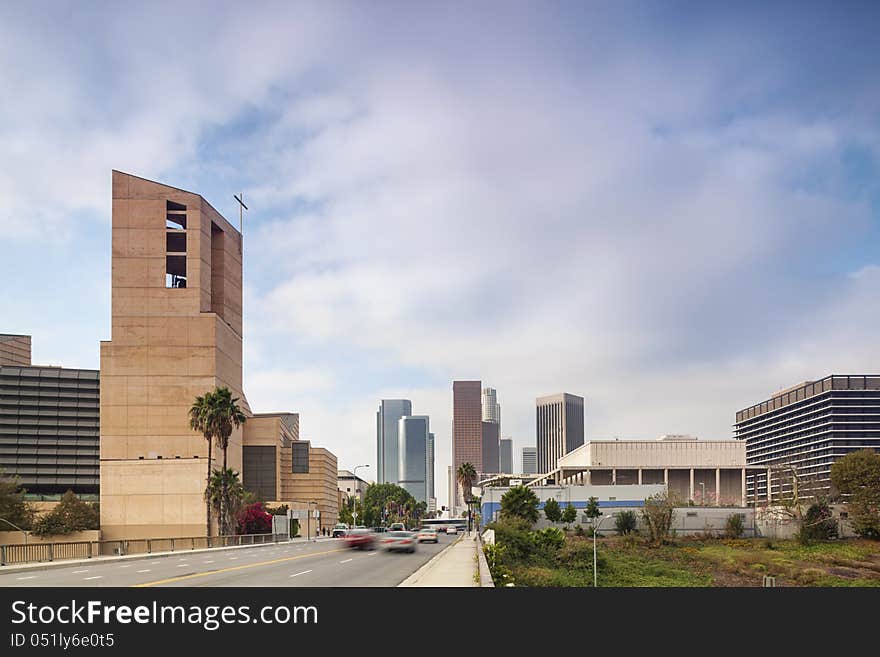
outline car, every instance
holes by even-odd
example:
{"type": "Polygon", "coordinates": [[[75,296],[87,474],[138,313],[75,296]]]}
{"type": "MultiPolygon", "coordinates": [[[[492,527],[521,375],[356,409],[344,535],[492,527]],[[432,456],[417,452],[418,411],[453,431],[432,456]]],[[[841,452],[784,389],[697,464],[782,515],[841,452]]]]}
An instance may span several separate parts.
{"type": "Polygon", "coordinates": [[[365,528],[355,528],[348,531],[343,537],[347,547],[354,549],[367,549],[372,548],[375,542],[375,537],[371,531],[365,528]]]}
{"type": "Polygon", "coordinates": [[[383,533],[388,531],[386,527],[381,526],[377,526],[372,528],[372,531],[376,533],[383,533]]]}
{"type": "Polygon", "coordinates": [[[389,527],[388,531],[406,531],[406,526],[402,523],[396,522],[398,523],[394,523],[389,527]]]}
{"type": "Polygon", "coordinates": [[[458,531],[457,527],[451,525],[446,527],[446,534],[456,534],[459,532],[458,531]]]}
{"type": "Polygon", "coordinates": [[[414,532],[404,531],[390,531],[381,539],[382,547],[388,551],[402,551],[414,553],[416,549],[416,540],[414,532]]]}
{"type": "Polygon", "coordinates": [[[421,528],[416,535],[417,540],[419,543],[426,542],[438,543],[438,533],[436,529],[432,528],[421,528]]]}
{"type": "Polygon", "coordinates": [[[349,525],[344,523],[337,523],[333,528],[331,532],[331,536],[335,538],[343,537],[349,530],[349,525]]]}

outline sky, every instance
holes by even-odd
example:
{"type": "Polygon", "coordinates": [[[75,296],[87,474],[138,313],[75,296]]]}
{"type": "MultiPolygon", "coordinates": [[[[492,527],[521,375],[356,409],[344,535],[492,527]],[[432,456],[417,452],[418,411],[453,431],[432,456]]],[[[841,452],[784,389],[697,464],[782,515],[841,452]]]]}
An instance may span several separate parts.
{"type": "Polygon", "coordinates": [[[236,193],[244,192],[244,387],[253,411],[289,410],[301,413],[301,436],[336,453],[341,469],[376,462],[375,414],[380,398],[411,398],[414,413],[429,415],[436,438],[437,496],[446,503],[446,469],[451,460],[452,380],[477,379],[498,389],[503,435],[513,437],[515,454],[535,441],[535,397],[566,391],[585,397],[586,438],[655,438],[666,432],[729,439],[736,411],[796,383],[835,373],[880,373],[880,83],[880,11],[874,3],[535,2],[213,3],[4,3],[0,8],[0,332],[32,334],[34,363],[99,368],[99,341],[110,339],[110,187],[113,168],[199,193],[237,225],[236,193]]]}

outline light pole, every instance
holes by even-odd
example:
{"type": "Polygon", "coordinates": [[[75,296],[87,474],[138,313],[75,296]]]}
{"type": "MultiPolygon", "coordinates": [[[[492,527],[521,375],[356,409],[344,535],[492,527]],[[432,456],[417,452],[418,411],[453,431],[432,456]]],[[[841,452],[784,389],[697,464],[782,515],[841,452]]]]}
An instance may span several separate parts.
{"type": "Polygon", "coordinates": [[[353,512],[354,526],[357,527],[357,510],[356,506],[358,497],[358,492],[357,477],[356,473],[357,469],[362,468],[370,468],[369,463],[364,465],[359,465],[354,467],[353,474],[354,479],[353,486],[354,497],[353,512]]]}
{"type": "Polygon", "coordinates": [[[597,587],[597,562],[596,539],[597,534],[602,522],[605,519],[610,516],[601,515],[597,518],[599,519],[598,523],[594,526],[593,531],[593,559],[594,581],[594,588],[597,587]]]}
{"type": "Polygon", "coordinates": [[[17,530],[23,532],[24,536],[24,541],[26,545],[28,542],[28,531],[21,528],[7,520],[3,518],[0,518],[0,521],[2,521],[13,527],[17,530]]]}

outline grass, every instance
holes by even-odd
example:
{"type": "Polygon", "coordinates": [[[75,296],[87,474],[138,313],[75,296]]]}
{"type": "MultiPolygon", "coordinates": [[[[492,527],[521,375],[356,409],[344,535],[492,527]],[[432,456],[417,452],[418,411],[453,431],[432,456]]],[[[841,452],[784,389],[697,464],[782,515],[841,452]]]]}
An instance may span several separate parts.
{"type": "MultiPolygon", "coordinates": [[[[880,587],[880,543],[858,539],[821,542],[803,545],[795,541],[768,541],[764,539],[678,539],[671,544],[656,548],[648,547],[643,540],[606,538],[599,545],[600,562],[598,569],[599,586],[612,587],[695,587],[718,586],[761,586],[763,575],[776,576],[776,586],[880,587]]],[[[592,549],[588,539],[569,536],[555,564],[516,564],[511,566],[517,586],[592,587],[592,549]]]]}

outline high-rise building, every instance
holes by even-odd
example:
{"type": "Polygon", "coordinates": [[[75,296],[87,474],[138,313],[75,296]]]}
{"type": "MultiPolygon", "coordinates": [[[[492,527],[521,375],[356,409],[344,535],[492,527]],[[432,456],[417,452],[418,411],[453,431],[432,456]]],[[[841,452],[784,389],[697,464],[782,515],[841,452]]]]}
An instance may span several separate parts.
{"type": "Polygon", "coordinates": [[[435,475],[434,471],[435,465],[435,438],[434,433],[428,433],[427,458],[427,466],[426,481],[428,498],[435,498],[435,475]]]}
{"type": "Polygon", "coordinates": [[[513,474],[513,440],[509,438],[504,438],[499,441],[499,472],[505,474],[513,474]]]}
{"type": "MultiPolygon", "coordinates": [[[[746,460],[749,465],[766,465],[771,478],[770,494],[771,498],[787,493],[791,485],[791,472],[787,468],[796,467],[799,476],[810,489],[828,490],[830,486],[830,468],[835,461],[853,451],[866,448],[880,451],[880,375],[830,375],[818,380],[804,382],[774,394],[767,400],[736,413],[735,437],[746,442],[746,460]]],[[[767,472],[758,475],[750,474],[747,480],[747,494],[750,501],[767,500],[767,472]]]]}
{"type": "Polygon", "coordinates": [[[537,474],[537,447],[523,447],[521,454],[522,464],[520,470],[521,474],[532,475],[537,474]]]}
{"type": "Polygon", "coordinates": [[[496,474],[500,471],[499,456],[499,425],[494,422],[490,422],[482,421],[481,426],[482,470],[478,471],[481,474],[496,474]]]}
{"type": "Polygon", "coordinates": [[[400,417],[412,415],[412,405],[410,400],[398,399],[381,400],[377,413],[377,483],[398,483],[398,477],[399,455],[398,450],[399,438],[398,431],[400,417]]]}
{"type": "Polygon", "coordinates": [[[39,366],[31,366],[31,336],[0,335],[0,469],[5,475],[17,477],[30,496],[55,496],[71,490],[83,497],[97,497],[99,492],[99,372],[94,370],[39,366]]]}
{"type": "MultiPolygon", "coordinates": [[[[465,463],[471,463],[477,473],[483,472],[482,451],[482,427],[481,382],[477,381],[453,381],[453,471],[457,472],[459,466],[465,463]]],[[[450,507],[456,510],[464,509],[464,502],[455,485],[454,489],[455,497],[450,499],[450,507]]]]}
{"type": "MultiPolygon", "coordinates": [[[[242,235],[200,195],[113,170],[112,198],[111,340],[100,343],[100,504],[102,539],[205,535],[207,510],[205,502],[207,442],[190,429],[188,412],[196,397],[221,386],[230,390],[247,416],[251,412],[242,390],[242,235]]],[[[228,468],[242,471],[242,428],[232,430],[227,451],[228,468]]],[[[213,441],[214,464],[224,456],[213,441]]]]}
{"type": "Polygon", "coordinates": [[[584,444],[584,398],[567,393],[554,395],[538,398],[536,404],[537,468],[540,473],[545,473],[555,469],[558,459],[574,449],[584,444]]]}
{"type": "Polygon", "coordinates": [[[482,388],[482,399],[481,403],[482,409],[482,421],[494,422],[500,424],[501,418],[501,409],[500,405],[497,401],[497,392],[494,388],[488,387],[482,388]]]}
{"type": "Polygon", "coordinates": [[[406,416],[400,418],[398,433],[399,438],[398,459],[398,472],[397,483],[406,490],[419,502],[427,502],[427,463],[429,427],[429,416],[406,416]]]}
{"type": "Polygon", "coordinates": [[[27,335],[7,334],[0,334],[0,365],[21,366],[31,366],[31,336],[27,335]]]}

